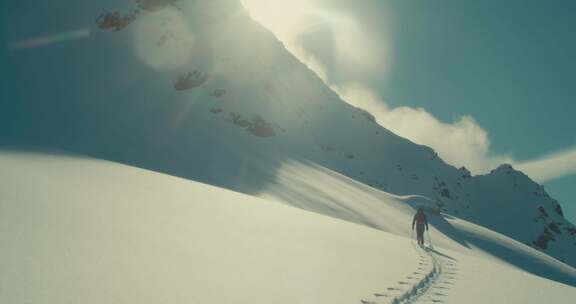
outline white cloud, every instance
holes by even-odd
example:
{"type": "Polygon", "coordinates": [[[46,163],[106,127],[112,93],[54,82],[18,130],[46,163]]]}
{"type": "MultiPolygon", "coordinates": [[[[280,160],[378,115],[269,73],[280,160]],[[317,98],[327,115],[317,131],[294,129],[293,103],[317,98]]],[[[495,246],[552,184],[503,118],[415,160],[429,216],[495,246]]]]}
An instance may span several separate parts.
{"type": "Polygon", "coordinates": [[[447,162],[458,167],[465,166],[475,173],[483,173],[492,169],[499,164],[506,162],[511,163],[512,159],[507,156],[489,156],[490,142],[487,132],[479,126],[472,116],[461,116],[451,123],[442,122],[424,109],[420,108],[400,107],[390,109],[386,104],[373,90],[359,83],[347,83],[349,84],[331,86],[343,99],[354,105],[365,109],[373,114],[379,124],[393,132],[414,142],[431,147],[447,162]]]}
{"type": "Polygon", "coordinates": [[[503,163],[508,163],[525,173],[536,181],[542,183],[576,173],[576,147],[534,160],[522,162],[517,161],[510,155],[494,155],[490,153],[490,140],[488,132],[480,126],[472,116],[467,115],[459,117],[449,123],[441,121],[423,108],[416,108],[404,107],[390,108],[375,91],[363,84],[354,82],[342,84],[330,84],[327,79],[326,70],[321,61],[292,39],[286,47],[300,60],[307,65],[321,77],[342,99],[351,104],[369,111],[376,119],[379,124],[393,132],[414,142],[431,147],[448,163],[457,167],[465,166],[472,172],[476,174],[486,173],[503,163]]]}
{"type": "Polygon", "coordinates": [[[488,172],[503,163],[508,163],[529,176],[537,182],[542,183],[570,175],[576,174],[576,146],[562,151],[552,153],[537,159],[520,162],[509,155],[490,155],[490,135],[475,120],[472,116],[462,116],[450,123],[442,122],[424,109],[405,107],[389,108],[376,92],[360,83],[348,83],[343,85],[331,85],[332,89],[340,95],[344,100],[353,105],[365,109],[374,115],[378,123],[391,131],[416,143],[431,147],[437,152],[443,160],[456,167],[465,166],[476,174],[488,172]]]}
{"type": "Polygon", "coordinates": [[[270,29],[299,60],[315,72],[319,77],[348,103],[366,110],[373,114],[379,124],[393,132],[414,142],[431,147],[448,163],[457,167],[465,166],[475,174],[485,173],[504,163],[508,163],[523,171],[538,182],[543,182],[576,173],[576,147],[531,161],[517,162],[509,155],[494,155],[490,153],[490,140],[487,131],[482,128],[472,116],[467,115],[458,117],[452,122],[443,122],[424,109],[405,107],[390,108],[373,89],[359,82],[331,83],[325,64],[322,60],[311,53],[300,43],[300,38],[314,27],[320,19],[320,24],[333,27],[333,35],[335,63],[350,72],[361,72],[368,75],[376,71],[381,79],[389,71],[392,55],[386,45],[387,37],[377,37],[346,16],[341,14],[320,9],[308,0],[308,6],[288,5],[279,10],[284,14],[288,11],[295,15],[286,23],[284,19],[272,18],[266,19],[265,16],[273,16],[270,12],[277,9],[276,5],[261,6],[269,0],[243,0],[244,5],[257,20],[270,29]]]}
{"type": "Polygon", "coordinates": [[[576,173],[576,146],[575,146],[568,149],[558,152],[553,153],[538,159],[520,163],[518,163],[514,166],[519,169],[537,181],[541,183],[576,173]]]}

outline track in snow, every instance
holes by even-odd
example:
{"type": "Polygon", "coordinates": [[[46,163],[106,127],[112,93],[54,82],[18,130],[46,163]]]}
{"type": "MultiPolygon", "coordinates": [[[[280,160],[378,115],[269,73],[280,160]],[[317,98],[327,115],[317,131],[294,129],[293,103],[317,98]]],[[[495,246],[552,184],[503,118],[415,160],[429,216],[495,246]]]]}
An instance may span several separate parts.
{"type": "Polygon", "coordinates": [[[364,304],[397,304],[420,303],[444,303],[444,299],[449,291],[454,286],[456,279],[458,270],[457,261],[454,259],[435,250],[432,246],[421,248],[413,243],[415,250],[417,250],[419,257],[418,265],[415,271],[404,280],[398,281],[398,285],[394,287],[390,287],[383,291],[374,294],[374,298],[369,300],[360,300],[364,304]]]}

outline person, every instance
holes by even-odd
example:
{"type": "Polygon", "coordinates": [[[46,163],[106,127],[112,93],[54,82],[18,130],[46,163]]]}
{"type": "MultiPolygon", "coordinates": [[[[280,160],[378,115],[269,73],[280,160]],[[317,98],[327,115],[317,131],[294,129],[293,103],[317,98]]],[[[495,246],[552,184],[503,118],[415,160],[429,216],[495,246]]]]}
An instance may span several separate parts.
{"type": "Polygon", "coordinates": [[[423,246],[424,244],[424,230],[425,228],[427,232],[428,230],[428,222],[425,214],[424,213],[423,208],[420,207],[415,215],[413,219],[412,226],[412,230],[414,230],[414,226],[416,225],[417,240],[419,246],[423,246]]]}

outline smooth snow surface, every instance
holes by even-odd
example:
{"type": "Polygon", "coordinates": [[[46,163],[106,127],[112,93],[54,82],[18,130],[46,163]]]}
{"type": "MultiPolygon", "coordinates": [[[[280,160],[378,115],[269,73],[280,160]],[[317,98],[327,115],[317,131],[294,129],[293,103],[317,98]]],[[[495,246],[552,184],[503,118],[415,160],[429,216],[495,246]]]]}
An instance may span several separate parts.
{"type": "MultiPolygon", "coordinates": [[[[390,233],[207,185],[113,163],[73,157],[10,152],[0,153],[0,191],[2,198],[0,205],[0,303],[264,303],[409,303],[569,303],[576,295],[576,288],[527,273],[473,247],[462,246],[433,229],[434,250],[420,250],[394,225],[405,225],[397,217],[408,213],[408,198],[396,198],[391,195],[379,202],[391,214],[379,213],[381,225],[389,221],[390,233]]],[[[482,238],[506,247],[523,246],[511,240],[481,227],[473,231],[482,238]]],[[[363,187],[349,183],[349,189],[332,188],[334,197],[358,194],[354,199],[373,203],[363,187]]],[[[550,264],[550,258],[524,246],[529,256],[545,264],[550,264]]],[[[560,263],[552,266],[572,279],[576,277],[574,269],[560,263]]],[[[473,230],[474,225],[454,218],[455,226],[473,230]]],[[[317,183],[322,184],[321,176],[317,176],[317,183]]]]}

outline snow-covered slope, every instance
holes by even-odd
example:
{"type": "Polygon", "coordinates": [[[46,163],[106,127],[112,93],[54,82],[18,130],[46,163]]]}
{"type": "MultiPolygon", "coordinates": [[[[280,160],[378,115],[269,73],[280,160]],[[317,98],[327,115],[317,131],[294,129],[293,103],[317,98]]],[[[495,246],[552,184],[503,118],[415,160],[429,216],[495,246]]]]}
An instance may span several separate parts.
{"type": "Polygon", "coordinates": [[[415,265],[418,257],[409,242],[396,236],[206,185],[105,162],[54,156],[6,154],[0,154],[0,191],[2,198],[0,205],[0,263],[2,270],[0,277],[0,303],[202,303],[338,303],[357,302],[358,298],[411,273],[413,267],[405,267],[404,263],[415,265]]]}
{"type": "MultiPolygon", "coordinates": [[[[262,182],[262,189],[257,195],[265,199],[279,201],[293,206],[338,218],[409,238],[414,238],[410,225],[416,208],[421,207],[434,210],[434,203],[425,197],[412,195],[404,196],[393,195],[373,188],[338,173],[314,164],[294,161],[285,163],[275,171],[274,176],[270,175],[267,183],[262,182]]],[[[509,264],[528,272],[567,284],[576,285],[576,281],[572,274],[573,268],[569,267],[570,271],[565,272],[566,266],[544,254],[499,233],[446,214],[429,213],[429,219],[432,226],[431,231],[436,243],[447,248],[509,264]]],[[[265,171],[265,165],[252,165],[265,171]]]]}
{"type": "MultiPolygon", "coordinates": [[[[113,163],[75,157],[3,151],[0,155],[0,192],[2,196],[0,203],[0,287],[0,303],[211,303],[387,303],[471,303],[567,303],[576,296],[576,289],[526,272],[489,258],[476,249],[466,249],[434,231],[435,250],[420,250],[408,239],[393,234],[199,183],[113,163]],[[437,245],[452,243],[450,250],[437,245]]],[[[552,259],[518,243],[481,228],[476,234],[482,238],[509,247],[514,252],[526,250],[534,260],[560,272],[572,280],[576,279],[576,270],[559,263],[551,265],[552,259]]],[[[395,217],[404,215],[407,207],[402,199],[382,193],[380,205],[388,210],[388,217],[381,220],[391,229],[404,223],[393,224],[395,217]]],[[[362,194],[369,197],[371,189],[349,181],[348,188],[339,193],[343,200],[353,201],[362,194]]],[[[325,173],[315,178],[317,184],[330,184],[336,177],[325,173]]],[[[461,221],[451,221],[459,231],[475,226],[461,221]]],[[[291,166],[293,174],[308,168],[291,166]]]]}
{"type": "MultiPolygon", "coordinates": [[[[520,172],[504,165],[486,176],[471,176],[465,168],[457,169],[445,164],[430,148],[417,145],[392,133],[376,124],[369,113],[346,104],[311,71],[292,56],[272,34],[250,19],[237,0],[188,1],[140,0],[129,4],[113,1],[99,3],[100,10],[92,12],[100,29],[88,51],[77,51],[64,66],[83,66],[80,70],[58,70],[67,75],[65,84],[52,76],[52,68],[41,68],[50,63],[40,62],[30,71],[20,71],[24,75],[31,75],[18,84],[19,99],[0,115],[0,137],[3,142],[55,147],[171,174],[251,194],[271,195],[302,208],[373,226],[379,217],[386,218],[384,212],[358,215],[355,207],[334,206],[338,191],[331,192],[319,185],[316,190],[329,193],[309,200],[300,200],[312,186],[310,179],[292,178],[296,191],[269,188],[271,181],[285,177],[286,169],[296,162],[312,168],[322,168],[395,195],[416,195],[440,208],[444,212],[483,226],[541,250],[572,266],[576,265],[576,228],[563,217],[558,203],[547,195],[543,189],[520,172]],[[49,103],[29,96],[40,88],[45,88],[49,103]],[[120,6],[119,12],[104,13],[120,6]]],[[[354,204],[364,204],[362,195],[354,204]]]]}

